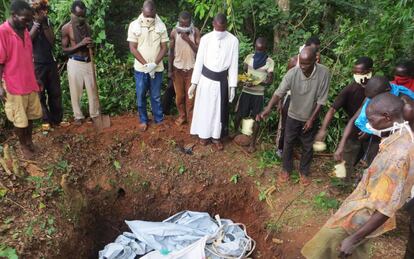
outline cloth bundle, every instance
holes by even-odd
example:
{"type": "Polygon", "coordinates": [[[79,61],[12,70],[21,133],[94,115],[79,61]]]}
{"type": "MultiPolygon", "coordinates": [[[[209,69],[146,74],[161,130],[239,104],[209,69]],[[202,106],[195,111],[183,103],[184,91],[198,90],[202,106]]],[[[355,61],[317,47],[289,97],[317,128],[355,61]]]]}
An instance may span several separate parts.
{"type": "Polygon", "coordinates": [[[185,259],[210,258],[214,259],[223,258],[245,258],[251,254],[255,247],[255,241],[249,237],[243,225],[234,223],[228,219],[220,219],[217,215],[215,219],[211,218],[208,213],[201,212],[183,211],[161,222],[133,221],[125,221],[133,233],[125,232],[116,239],[114,243],[109,244],[105,246],[104,250],[99,252],[99,259],[134,259],[137,255],[144,259],[185,259]]]}

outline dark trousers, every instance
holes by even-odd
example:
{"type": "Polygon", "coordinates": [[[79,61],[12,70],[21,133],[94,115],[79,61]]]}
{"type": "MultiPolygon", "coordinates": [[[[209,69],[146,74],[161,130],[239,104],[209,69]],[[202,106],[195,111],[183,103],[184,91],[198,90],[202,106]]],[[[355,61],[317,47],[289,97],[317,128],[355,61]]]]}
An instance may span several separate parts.
{"type": "Polygon", "coordinates": [[[310,167],[313,156],[313,145],[315,133],[316,126],[314,122],[313,128],[309,130],[305,133],[303,133],[303,128],[306,122],[299,121],[292,118],[288,116],[286,122],[284,139],[283,156],[282,158],[283,162],[283,168],[286,172],[290,174],[293,170],[293,153],[294,145],[297,139],[301,140],[302,148],[302,156],[300,162],[300,166],[299,170],[301,174],[305,175],[309,175],[310,167]]]}
{"type": "Polygon", "coordinates": [[[409,234],[408,239],[406,246],[406,250],[405,254],[404,259],[414,259],[414,216],[410,216],[409,234]]]}
{"type": "Polygon", "coordinates": [[[290,103],[290,95],[286,97],[286,100],[282,108],[281,117],[281,129],[279,138],[278,142],[278,146],[277,149],[282,150],[283,150],[284,140],[284,136],[285,132],[286,122],[288,115],[288,111],[290,103]]]}
{"type": "Polygon", "coordinates": [[[162,105],[164,113],[164,114],[169,115],[171,115],[171,110],[174,102],[175,92],[173,81],[174,80],[168,79],[168,84],[164,92],[162,99],[162,105]]]}
{"type": "Polygon", "coordinates": [[[62,95],[59,76],[56,63],[44,64],[35,63],[35,69],[36,75],[38,79],[42,84],[44,89],[40,94],[40,99],[43,112],[43,121],[53,124],[59,124],[62,120],[63,116],[62,95]]]}
{"type": "Polygon", "coordinates": [[[366,165],[366,166],[370,166],[378,152],[379,148],[380,139],[374,136],[370,136],[369,138],[364,140],[352,139],[348,139],[345,145],[343,158],[347,162],[345,163],[347,174],[347,176],[351,176],[354,174],[355,168],[358,162],[362,159],[366,165]]]}

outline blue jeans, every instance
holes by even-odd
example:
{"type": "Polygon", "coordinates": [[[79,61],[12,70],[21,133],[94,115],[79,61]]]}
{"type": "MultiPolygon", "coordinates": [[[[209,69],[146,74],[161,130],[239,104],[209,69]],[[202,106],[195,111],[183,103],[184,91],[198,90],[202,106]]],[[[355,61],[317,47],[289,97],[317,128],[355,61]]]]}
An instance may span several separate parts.
{"type": "Polygon", "coordinates": [[[136,87],[137,101],[139,117],[141,123],[148,123],[147,104],[146,98],[148,90],[150,93],[150,97],[152,112],[154,119],[155,123],[159,123],[163,121],[163,113],[161,103],[161,90],[162,76],[162,72],[156,72],[153,80],[149,74],[141,72],[135,71],[134,75],[136,82],[136,87]]]}

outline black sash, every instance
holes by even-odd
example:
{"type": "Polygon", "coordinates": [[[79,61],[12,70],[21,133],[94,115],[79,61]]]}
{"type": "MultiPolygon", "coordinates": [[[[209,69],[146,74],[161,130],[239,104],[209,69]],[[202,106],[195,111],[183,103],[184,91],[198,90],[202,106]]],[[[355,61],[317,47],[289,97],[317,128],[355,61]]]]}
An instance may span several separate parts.
{"type": "Polygon", "coordinates": [[[203,66],[202,71],[202,75],[211,80],[220,82],[221,112],[220,110],[222,128],[221,131],[221,138],[226,136],[228,135],[229,113],[229,103],[228,80],[228,70],[227,70],[220,72],[215,72],[208,69],[207,67],[203,66]]]}

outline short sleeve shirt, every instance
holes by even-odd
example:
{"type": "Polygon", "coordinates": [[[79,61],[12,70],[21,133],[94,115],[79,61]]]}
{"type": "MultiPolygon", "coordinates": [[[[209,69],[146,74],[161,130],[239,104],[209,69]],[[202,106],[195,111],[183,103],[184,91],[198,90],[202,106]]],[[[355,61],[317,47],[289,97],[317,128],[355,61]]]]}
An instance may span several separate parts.
{"type": "Polygon", "coordinates": [[[289,90],[291,93],[291,97],[290,106],[288,112],[288,116],[296,120],[304,122],[310,118],[317,104],[325,105],[327,101],[330,81],[330,73],[327,67],[320,64],[316,64],[312,73],[308,78],[304,75],[300,67],[295,67],[289,70],[283,78],[279,88],[275,91],[274,95],[277,95],[282,98],[289,90]]]}
{"type": "Polygon", "coordinates": [[[263,85],[259,85],[262,83],[266,80],[269,73],[273,73],[274,69],[274,61],[270,58],[268,57],[265,65],[257,69],[254,69],[253,66],[254,58],[253,60],[254,54],[250,54],[245,58],[244,63],[248,66],[248,70],[247,73],[252,76],[254,80],[252,84],[256,86],[250,87],[245,87],[243,88],[243,92],[244,92],[255,95],[264,95],[264,91],[265,89],[263,85]]]}
{"type": "Polygon", "coordinates": [[[405,203],[411,194],[411,189],[414,183],[414,144],[411,139],[410,134],[405,130],[402,134],[395,133],[381,142],[379,152],[369,168],[365,172],[362,179],[355,190],[343,203],[339,209],[327,222],[326,226],[331,228],[342,227],[350,234],[354,233],[368,221],[373,213],[377,211],[390,218],[386,222],[372,233],[369,237],[374,237],[382,234],[395,228],[396,224],[395,214],[405,203]]]}
{"type": "MultiPolygon", "coordinates": [[[[146,27],[142,25],[142,15],[139,18],[130,23],[128,31],[128,36],[127,41],[131,42],[138,43],[137,49],[144,59],[149,63],[154,63],[160,51],[160,44],[169,41],[167,30],[165,25],[157,16],[155,24],[151,27],[146,27]]],[[[136,58],[134,64],[134,69],[139,72],[144,72],[145,70],[144,64],[141,64],[136,58]]],[[[155,71],[158,72],[162,72],[164,68],[163,62],[160,62],[157,67],[155,71]]]]}
{"type": "MultiPolygon", "coordinates": [[[[44,29],[42,27],[39,29],[39,33],[36,36],[32,41],[33,45],[33,48],[34,62],[40,64],[49,64],[55,62],[55,60],[52,52],[53,50],[53,46],[47,39],[44,33],[44,29]]],[[[48,18],[47,22],[50,27],[51,25],[48,18]]]]}
{"type": "MultiPolygon", "coordinates": [[[[339,110],[339,109],[343,108],[349,118],[353,117],[355,113],[359,110],[365,98],[365,89],[360,85],[354,81],[343,89],[336,98],[332,106],[335,110],[339,110]]],[[[350,136],[353,140],[358,138],[358,132],[359,132],[358,128],[354,125],[350,136]]]]}
{"type": "Polygon", "coordinates": [[[7,90],[10,94],[17,95],[24,95],[39,91],[40,90],[36,80],[33,59],[33,54],[32,43],[29,31],[25,28],[24,35],[24,41],[12,28],[8,21],[7,21],[0,25],[0,64],[4,64],[4,70],[3,75],[7,90]]]}

